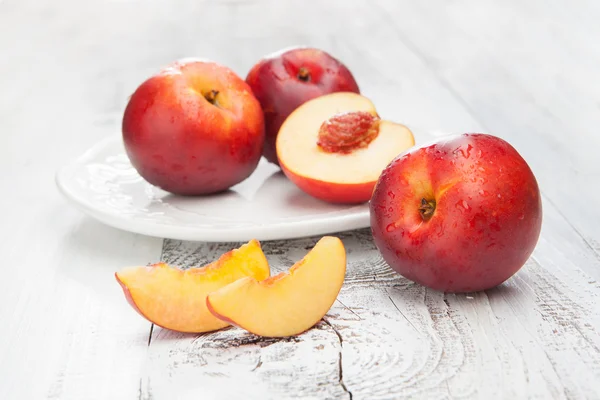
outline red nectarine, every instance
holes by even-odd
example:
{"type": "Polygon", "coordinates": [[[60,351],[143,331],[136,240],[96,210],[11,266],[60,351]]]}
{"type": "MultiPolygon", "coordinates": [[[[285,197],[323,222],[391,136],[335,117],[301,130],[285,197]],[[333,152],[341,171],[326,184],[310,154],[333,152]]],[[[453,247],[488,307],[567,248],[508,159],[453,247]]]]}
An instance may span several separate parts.
{"type": "Polygon", "coordinates": [[[322,95],[335,92],[354,92],[359,93],[359,88],[348,68],[339,61],[324,51],[312,48],[294,48],[280,51],[267,56],[261,60],[251,69],[246,80],[263,108],[266,128],[266,138],[263,153],[267,160],[278,165],[275,145],[277,135],[282,124],[291,112],[305,102],[322,95]]]}
{"type": "Polygon", "coordinates": [[[512,146],[500,138],[484,134],[464,134],[411,150],[397,157],[383,172],[377,183],[370,204],[372,234],[376,244],[386,262],[399,273],[409,279],[434,289],[452,292],[465,292],[489,289],[505,281],[522,267],[534,249],[540,233],[542,218],[541,196],[535,177],[526,162],[512,146]]]}
{"type": "Polygon", "coordinates": [[[186,60],[172,64],[140,85],[130,99],[124,114],[122,128],[125,148],[132,164],[143,178],[152,184],[172,193],[186,195],[200,195],[223,191],[247,178],[255,169],[261,156],[264,139],[264,126],[263,115],[260,105],[245,82],[229,69],[216,63],[205,61],[186,60]]]}

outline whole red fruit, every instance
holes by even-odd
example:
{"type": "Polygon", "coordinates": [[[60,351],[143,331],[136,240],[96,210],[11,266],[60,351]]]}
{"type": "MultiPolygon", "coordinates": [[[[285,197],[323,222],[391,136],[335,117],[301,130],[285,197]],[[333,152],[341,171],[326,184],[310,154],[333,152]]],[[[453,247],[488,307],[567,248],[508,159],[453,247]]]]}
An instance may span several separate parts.
{"type": "Polygon", "coordinates": [[[336,92],[349,92],[360,93],[359,88],[353,76],[346,66],[326,52],[315,48],[293,48],[274,53],[262,59],[249,71],[246,81],[250,86],[261,105],[264,113],[266,136],[263,153],[266,159],[274,164],[278,164],[276,149],[276,139],[279,129],[289,114],[302,104],[307,101],[325,94],[336,92]]]}
{"type": "Polygon", "coordinates": [[[231,70],[214,62],[195,60],[184,60],[170,65],[140,85],[130,99],[125,111],[122,124],[122,132],[126,151],[133,165],[142,177],[150,183],[172,193],[186,195],[201,195],[222,191],[242,181],[254,171],[260,159],[264,140],[264,124],[262,110],[247,84],[231,70]]]}
{"type": "Polygon", "coordinates": [[[541,195],[535,177],[526,162],[512,146],[500,138],[485,134],[466,134],[440,140],[436,143],[413,149],[399,156],[385,169],[377,183],[370,203],[371,227],[375,243],[387,263],[404,277],[434,289],[451,292],[464,292],[484,290],[497,286],[517,272],[529,258],[539,238],[542,219],[541,195]]]}

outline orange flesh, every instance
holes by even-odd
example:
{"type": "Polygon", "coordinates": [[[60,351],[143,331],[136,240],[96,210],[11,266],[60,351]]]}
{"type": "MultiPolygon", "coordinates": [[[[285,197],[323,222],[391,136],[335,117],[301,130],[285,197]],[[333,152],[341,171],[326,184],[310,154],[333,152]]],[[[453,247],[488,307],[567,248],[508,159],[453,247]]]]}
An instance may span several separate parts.
{"type": "Polygon", "coordinates": [[[162,327],[181,332],[204,332],[223,328],[228,324],[214,317],[206,307],[206,297],[209,293],[248,275],[260,280],[269,277],[269,266],[258,242],[254,240],[239,248],[226,253],[216,261],[202,268],[192,268],[184,271],[162,263],[148,267],[134,267],[126,268],[116,274],[116,278],[122,286],[126,296],[134,308],[148,320],[162,327]]]}
{"type": "Polygon", "coordinates": [[[344,246],[337,237],[323,237],[305,257],[288,271],[261,282],[251,278],[244,278],[209,295],[207,301],[210,311],[223,320],[228,321],[258,335],[273,337],[292,336],[303,332],[318,322],[327,312],[335,301],[344,281],[346,266],[346,256],[344,246]]]}

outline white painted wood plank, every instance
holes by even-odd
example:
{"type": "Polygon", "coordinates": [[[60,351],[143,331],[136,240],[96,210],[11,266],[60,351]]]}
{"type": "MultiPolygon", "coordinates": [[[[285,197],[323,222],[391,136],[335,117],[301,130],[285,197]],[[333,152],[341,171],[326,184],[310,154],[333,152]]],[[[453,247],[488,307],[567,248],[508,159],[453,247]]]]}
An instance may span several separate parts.
{"type": "MultiPolygon", "coordinates": [[[[0,206],[5,210],[0,239],[6,267],[0,285],[0,318],[8,324],[0,336],[0,398],[103,399],[220,397],[242,393],[246,398],[326,397],[379,399],[398,398],[599,398],[599,252],[598,211],[581,205],[598,203],[600,193],[593,183],[600,171],[596,159],[599,91],[593,84],[599,57],[598,4],[588,1],[575,6],[565,1],[461,1],[428,3],[387,1],[369,3],[250,1],[111,1],[46,3],[6,0],[0,2],[0,160],[0,181],[13,192],[0,198],[0,206]],[[532,260],[518,276],[499,289],[468,296],[444,295],[413,285],[384,267],[368,238],[368,230],[346,236],[351,262],[347,283],[326,322],[294,341],[262,341],[237,329],[201,336],[183,336],[155,329],[146,363],[148,324],[126,307],[111,272],[126,264],[142,264],[159,259],[160,241],[111,230],[83,217],[60,200],[52,185],[52,173],[64,158],[74,156],[104,136],[118,133],[121,112],[127,96],[143,78],[174,58],[195,55],[216,59],[244,74],[260,55],[292,44],[307,44],[328,49],[349,65],[365,93],[375,101],[381,114],[420,128],[456,131],[487,130],[510,140],[530,161],[546,194],[544,232],[532,260]]],[[[183,265],[230,249],[233,244],[209,245],[166,242],[167,255],[183,265]]],[[[276,269],[287,267],[303,255],[311,239],[264,245],[276,269]]]]}
{"type": "MultiPolygon", "coordinates": [[[[584,273],[563,256],[553,253],[548,247],[562,244],[565,237],[558,239],[545,232],[552,232],[557,224],[564,223],[549,209],[546,213],[548,222],[543,238],[543,244],[534,257],[515,277],[499,288],[482,293],[461,295],[446,295],[425,289],[402,279],[390,279],[376,251],[363,249],[357,253],[369,261],[350,259],[357,264],[350,268],[346,286],[339,298],[345,307],[337,306],[330,312],[332,324],[338,327],[347,345],[344,349],[344,381],[355,398],[401,398],[415,396],[437,398],[447,397],[458,398],[595,398],[600,394],[597,378],[600,372],[599,327],[596,284],[584,273]],[[541,253],[553,256],[555,263],[543,268],[536,260],[541,253]],[[568,266],[571,273],[566,275],[559,268],[568,266]],[[374,374],[366,379],[365,373],[371,370],[374,374]],[[378,361],[377,368],[373,368],[373,357],[378,361]]],[[[568,239],[577,242],[578,237],[572,230],[568,239]]],[[[580,243],[577,254],[587,251],[580,243]]]]}
{"type": "Polygon", "coordinates": [[[7,323],[0,333],[0,399],[79,399],[132,398],[138,394],[141,373],[140,368],[146,352],[149,324],[140,319],[126,305],[112,275],[117,265],[138,263],[140,259],[156,256],[160,248],[158,240],[138,237],[106,228],[79,216],[55,196],[47,196],[45,205],[30,209],[19,208],[13,204],[11,208],[19,211],[3,220],[14,226],[22,226],[11,237],[3,241],[4,277],[0,285],[3,300],[0,304],[0,318],[7,323]]]}
{"type": "MultiPolygon", "coordinates": [[[[551,234],[567,224],[557,212],[550,208],[546,210],[546,224],[539,248],[530,262],[513,278],[499,288],[480,293],[453,295],[432,291],[410,282],[396,274],[387,267],[372,243],[369,229],[341,235],[348,250],[348,271],[345,284],[336,304],[317,328],[290,341],[261,339],[235,328],[198,337],[179,335],[156,328],[151,342],[144,396],[187,398],[207,387],[218,395],[222,382],[213,376],[237,382],[231,395],[244,388],[258,388],[246,394],[247,398],[293,398],[292,394],[282,392],[279,384],[291,378],[303,388],[301,393],[309,397],[334,396],[333,391],[344,387],[355,399],[426,398],[594,398],[600,395],[597,377],[600,372],[600,337],[597,330],[600,326],[597,283],[564,254],[556,253],[555,247],[569,240],[575,255],[587,257],[588,251],[578,235],[572,231],[560,237],[551,234]],[[272,361],[269,351],[275,343],[278,353],[295,355],[278,365],[278,375],[257,374],[255,368],[263,356],[272,361]],[[341,353],[341,385],[335,379],[335,354],[341,353]],[[312,364],[314,369],[308,374],[297,376],[294,368],[312,364]],[[553,261],[540,265],[539,257],[552,257],[553,261]],[[334,333],[339,334],[339,343],[332,339],[334,333]],[[320,343],[310,349],[306,342],[320,343]],[[325,342],[322,336],[328,333],[330,339],[325,342]],[[334,331],[322,330],[328,324],[334,331]],[[328,387],[315,382],[329,382],[328,387]]],[[[168,241],[164,254],[165,260],[190,265],[204,264],[235,244],[215,245],[168,241]]],[[[277,272],[302,256],[317,238],[265,243],[264,248],[277,272]]],[[[588,267],[600,268],[600,262],[587,259],[588,267]]]]}
{"type": "MultiPolygon", "coordinates": [[[[340,338],[330,324],[322,321],[317,327],[298,337],[286,339],[261,339],[238,328],[232,328],[199,336],[180,334],[154,327],[150,346],[142,398],[163,398],[192,399],[200,394],[207,399],[236,398],[240,396],[265,399],[298,398],[318,399],[323,398],[350,398],[340,380],[340,338]]],[[[170,264],[185,267],[205,265],[232,248],[238,247],[241,243],[197,243],[166,240],[162,259],[170,264]]],[[[315,243],[314,238],[288,242],[264,242],[263,248],[271,266],[272,274],[285,270],[306,253],[315,243]]]]}
{"type": "MultiPolygon", "coordinates": [[[[139,396],[141,369],[146,353],[150,324],[140,319],[127,305],[113,276],[114,271],[125,265],[146,263],[160,258],[161,240],[138,236],[108,228],[84,217],[59,196],[54,184],[54,172],[68,158],[74,157],[100,139],[118,129],[117,119],[106,103],[114,107],[115,101],[105,81],[87,78],[84,74],[99,74],[111,63],[77,53],[75,44],[90,46],[90,40],[80,39],[91,29],[90,18],[79,19],[76,4],[71,10],[55,3],[45,4],[7,1],[0,3],[0,179],[4,191],[1,197],[0,250],[2,254],[2,278],[0,282],[0,319],[4,323],[0,336],[0,398],[8,400],[51,399],[71,400],[92,399],[134,399],[139,396]]],[[[104,42],[102,35],[91,36],[94,42],[104,42]]]]}

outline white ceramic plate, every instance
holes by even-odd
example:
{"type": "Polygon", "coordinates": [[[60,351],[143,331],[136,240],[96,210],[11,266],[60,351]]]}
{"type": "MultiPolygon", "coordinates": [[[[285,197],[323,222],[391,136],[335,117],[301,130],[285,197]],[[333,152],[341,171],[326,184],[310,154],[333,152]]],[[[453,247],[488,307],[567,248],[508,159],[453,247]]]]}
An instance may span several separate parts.
{"type": "Polygon", "coordinates": [[[56,181],[61,192],[76,206],[89,215],[104,223],[127,231],[164,238],[204,241],[247,241],[253,238],[260,240],[283,239],[325,234],[370,226],[368,204],[349,206],[327,204],[305,194],[292,184],[278,169],[263,159],[254,173],[246,180],[223,193],[204,197],[184,197],[172,195],[145,182],[130,164],[123,147],[121,137],[114,137],[100,142],[77,159],[57,172],[56,181]]]}

